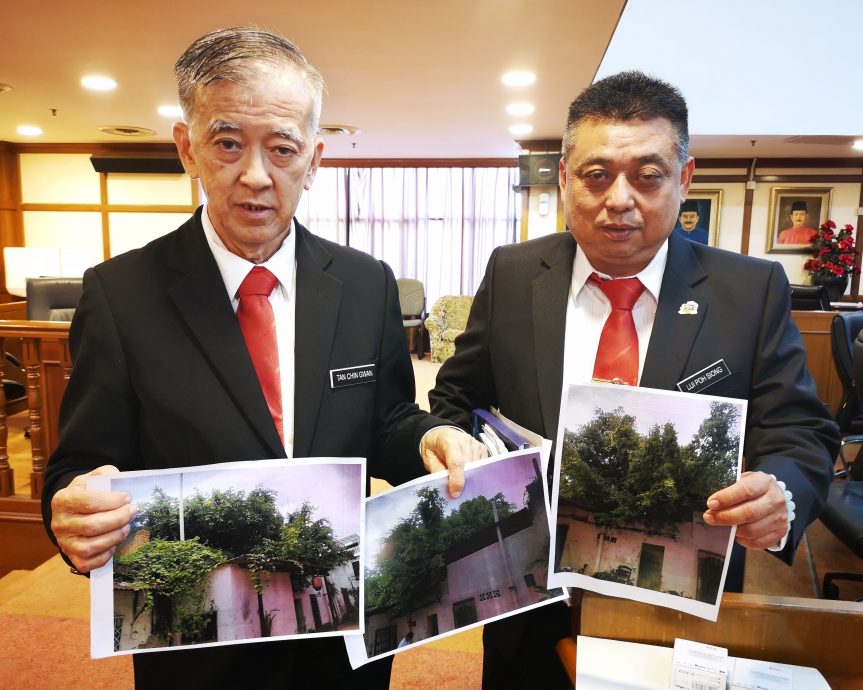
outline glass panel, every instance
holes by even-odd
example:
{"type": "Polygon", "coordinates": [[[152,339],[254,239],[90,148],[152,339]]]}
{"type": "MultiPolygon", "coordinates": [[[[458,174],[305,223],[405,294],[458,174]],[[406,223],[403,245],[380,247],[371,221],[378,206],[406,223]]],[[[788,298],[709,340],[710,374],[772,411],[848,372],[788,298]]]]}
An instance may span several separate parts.
{"type": "Polygon", "coordinates": [[[80,259],[79,264],[92,265],[103,261],[102,223],[100,212],[32,211],[24,211],[23,216],[25,247],[66,247],[79,249],[81,254],[86,256],[89,260],[80,259]]]}
{"type": "Polygon", "coordinates": [[[113,205],[124,204],[153,205],[192,205],[192,188],[190,178],[184,174],[131,174],[109,173],[107,179],[108,203],[113,205]]]}
{"type": "Polygon", "coordinates": [[[89,154],[32,154],[26,153],[19,156],[21,179],[22,203],[83,204],[100,204],[100,186],[99,175],[92,166],[89,154]]]}
{"type": "Polygon", "coordinates": [[[189,214],[183,213],[110,213],[109,218],[111,255],[114,256],[144,245],[151,241],[172,231],[189,219],[189,214]]]}

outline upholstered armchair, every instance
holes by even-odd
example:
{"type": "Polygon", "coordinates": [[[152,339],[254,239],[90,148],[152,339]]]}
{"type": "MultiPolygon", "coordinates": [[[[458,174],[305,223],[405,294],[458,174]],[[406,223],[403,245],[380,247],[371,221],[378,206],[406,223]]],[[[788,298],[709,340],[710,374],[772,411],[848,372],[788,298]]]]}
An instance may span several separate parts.
{"type": "Polygon", "coordinates": [[[425,321],[425,326],[429,335],[432,362],[442,362],[454,354],[455,350],[454,342],[457,336],[465,330],[473,298],[472,296],[444,296],[436,301],[425,321]]]}

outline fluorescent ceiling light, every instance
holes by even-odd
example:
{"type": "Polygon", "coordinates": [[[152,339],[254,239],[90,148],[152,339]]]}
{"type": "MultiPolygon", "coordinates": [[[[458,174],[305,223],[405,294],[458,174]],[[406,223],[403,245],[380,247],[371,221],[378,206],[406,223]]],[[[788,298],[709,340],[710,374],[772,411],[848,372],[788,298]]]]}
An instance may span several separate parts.
{"type": "Polygon", "coordinates": [[[534,105],[530,103],[510,103],[506,108],[507,113],[513,116],[527,116],[532,114],[535,109],[534,105]]]}
{"type": "Polygon", "coordinates": [[[537,76],[533,73],[525,70],[518,70],[508,72],[502,75],[501,79],[504,84],[511,87],[526,86],[535,82],[537,76]]]}
{"type": "Polygon", "coordinates": [[[17,128],[18,134],[24,136],[40,136],[43,134],[43,130],[39,127],[34,125],[22,125],[17,128]]]}
{"type": "Polygon", "coordinates": [[[852,148],[856,149],[857,150],[863,150],[863,139],[858,139],[852,144],[852,148]]]}
{"type": "Polygon", "coordinates": [[[509,132],[516,136],[521,136],[528,135],[533,132],[533,127],[529,124],[522,123],[520,124],[514,124],[509,127],[509,132]]]}
{"type": "Polygon", "coordinates": [[[85,76],[81,81],[82,86],[88,90],[103,91],[109,91],[115,89],[118,83],[109,77],[92,75],[90,76],[85,76]]]}
{"type": "Polygon", "coordinates": [[[159,115],[166,117],[173,118],[183,118],[182,108],[178,105],[163,105],[158,107],[157,111],[159,115]]]}

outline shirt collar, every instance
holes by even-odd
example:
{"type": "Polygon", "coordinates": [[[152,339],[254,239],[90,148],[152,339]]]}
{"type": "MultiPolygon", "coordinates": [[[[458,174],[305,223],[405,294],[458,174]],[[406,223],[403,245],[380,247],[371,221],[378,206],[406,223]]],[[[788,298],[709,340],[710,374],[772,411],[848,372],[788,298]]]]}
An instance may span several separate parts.
{"type": "MultiPolygon", "coordinates": [[[[657,302],[667,261],[668,249],[668,240],[667,238],[646,267],[640,272],[632,276],[622,276],[626,277],[637,277],[657,302]]],[[[573,268],[572,287],[573,295],[578,295],[590,276],[594,272],[601,276],[607,278],[611,277],[594,268],[584,253],[576,249],[573,268]]]]}
{"type": "Polygon", "coordinates": [[[208,215],[207,205],[205,205],[201,214],[201,220],[207,241],[219,269],[229,297],[233,301],[242,282],[255,265],[259,265],[268,269],[275,275],[285,298],[290,300],[294,283],[296,244],[296,235],[295,228],[287,235],[281,246],[272,257],[262,264],[256,264],[234,254],[227,249],[215,229],[208,215]]]}

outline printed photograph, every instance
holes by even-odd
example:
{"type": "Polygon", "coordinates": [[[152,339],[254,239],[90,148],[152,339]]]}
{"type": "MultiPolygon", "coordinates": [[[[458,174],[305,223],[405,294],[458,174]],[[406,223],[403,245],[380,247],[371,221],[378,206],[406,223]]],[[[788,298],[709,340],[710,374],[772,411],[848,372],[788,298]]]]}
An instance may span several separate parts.
{"type": "Polygon", "coordinates": [[[415,645],[564,597],[563,591],[546,588],[550,542],[546,486],[540,466],[540,452],[531,448],[467,466],[465,492],[457,499],[448,498],[446,473],[436,473],[366,500],[365,635],[345,639],[353,667],[415,645]]]}
{"type": "Polygon", "coordinates": [[[742,458],[741,424],[746,412],[746,401],[608,384],[571,385],[563,398],[552,499],[556,521],[550,582],[553,586],[571,586],[674,608],[715,620],[735,531],[732,527],[706,525],[702,518],[708,496],[738,479],[742,458]]]}
{"type": "Polygon", "coordinates": [[[769,208],[769,223],[767,249],[769,253],[810,253],[812,241],[820,225],[829,218],[832,188],[794,188],[772,187],[769,208]]]}
{"type": "Polygon", "coordinates": [[[118,546],[111,563],[99,570],[91,585],[100,609],[93,622],[93,656],[302,636],[337,635],[361,631],[360,536],[363,532],[365,476],[362,461],[292,461],[241,463],[174,470],[124,473],[99,477],[108,490],[129,492],[138,510],[127,538],[118,546]]]}
{"type": "Polygon", "coordinates": [[[722,190],[690,189],[686,199],[681,206],[673,232],[695,242],[706,245],[717,246],[719,230],[719,212],[721,204],[722,190]]]}

